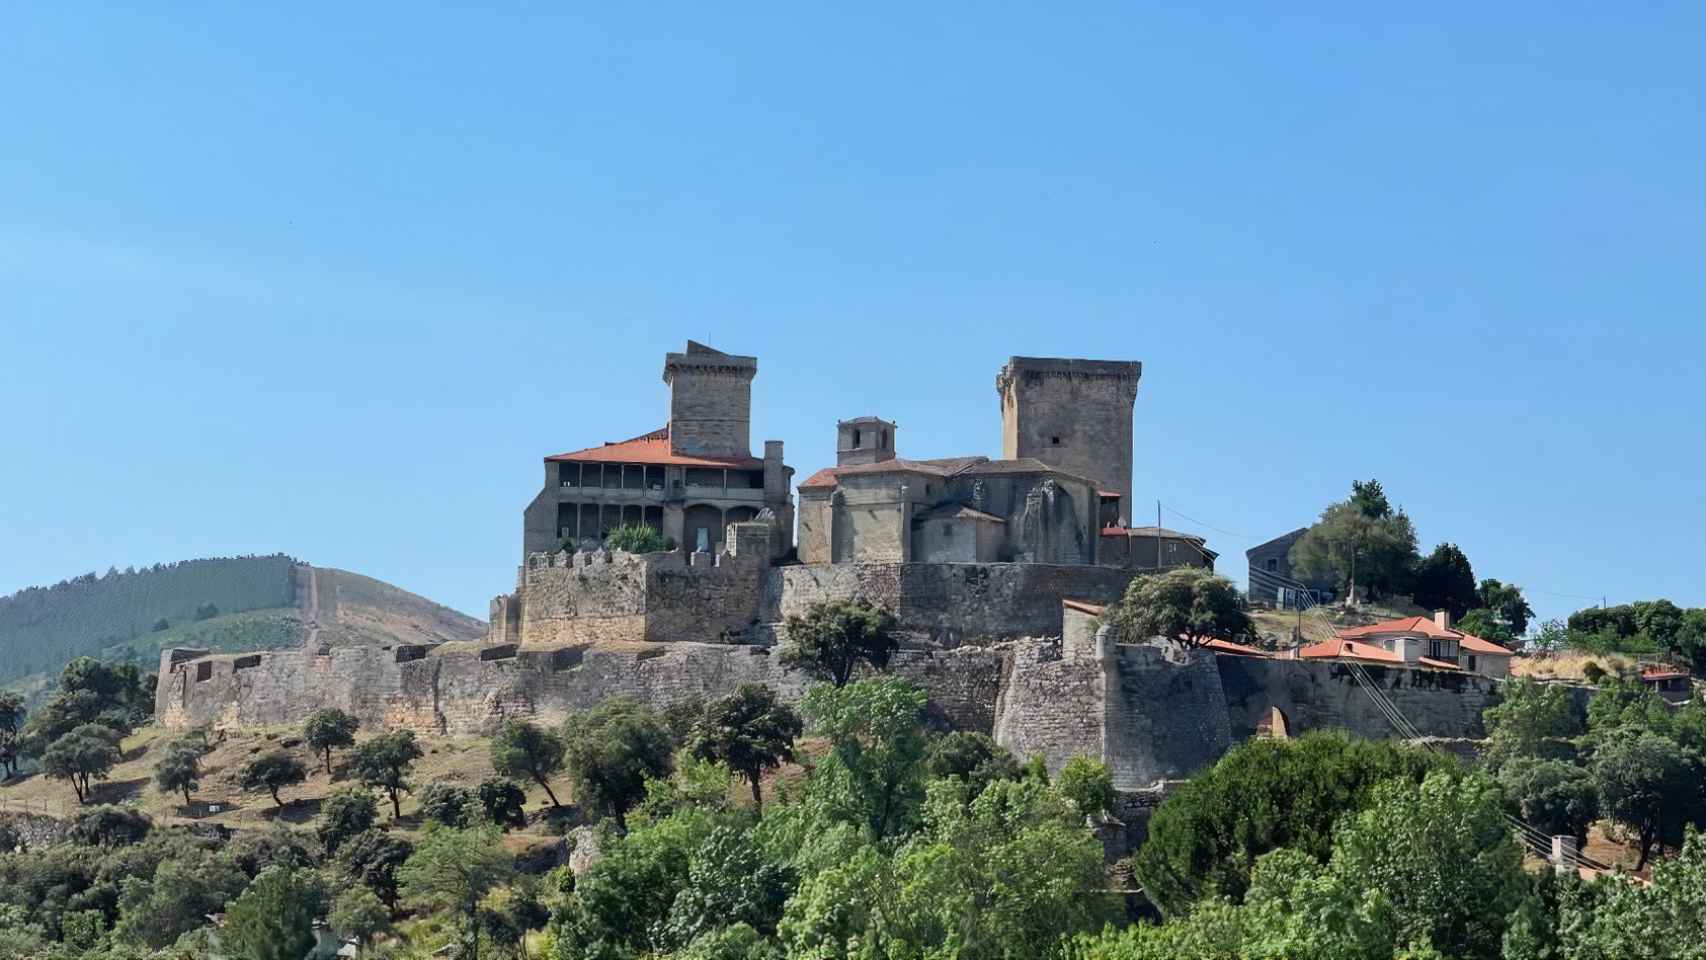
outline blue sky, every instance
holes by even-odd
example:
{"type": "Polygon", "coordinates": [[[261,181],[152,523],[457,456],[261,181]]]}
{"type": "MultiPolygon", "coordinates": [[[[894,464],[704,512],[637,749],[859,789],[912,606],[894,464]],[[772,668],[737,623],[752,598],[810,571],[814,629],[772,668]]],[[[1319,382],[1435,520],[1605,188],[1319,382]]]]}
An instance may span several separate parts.
{"type": "Polygon", "coordinates": [[[1146,367],[1136,410],[1135,498],[1165,504],[1167,525],[1202,530],[1239,581],[1246,547],[1305,523],[1358,477],[1377,477],[1414,518],[1424,544],[1459,542],[1479,574],[1523,583],[1542,615],[1560,615],[1597,596],[1706,604],[1697,557],[1706,515],[1703,397],[1706,75],[1697,62],[1706,13],[1696,4],[1294,5],[1289,10],[1140,4],[547,5],[473,11],[432,5],[61,4],[12,7],[0,44],[0,593],[93,570],[198,556],[277,551],[374,575],[476,614],[514,579],[522,508],[541,484],[540,456],[644,432],[666,419],[660,355],[691,337],[759,358],[753,439],[783,438],[799,478],[832,461],[834,420],[869,413],[897,419],[903,455],[999,454],[995,373],[1008,354],[1138,358],[1146,367]]]}

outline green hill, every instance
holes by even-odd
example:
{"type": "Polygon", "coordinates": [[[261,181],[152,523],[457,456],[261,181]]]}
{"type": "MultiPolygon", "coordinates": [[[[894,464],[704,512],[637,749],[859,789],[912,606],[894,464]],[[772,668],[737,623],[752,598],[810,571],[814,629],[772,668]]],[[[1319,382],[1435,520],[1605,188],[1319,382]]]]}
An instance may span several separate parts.
{"type": "Polygon", "coordinates": [[[135,643],[165,624],[165,628],[233,613],[262,609],[293,608],[296,604],[296,560],[284,555],[203,559],[122,571],[110,570],[103,576],[90,573],[47,587],[31,587],[0,599],[0,683],[38,672],[53,672],[71,658],[135,643]]]}
{"type": "Polygon", "coordinates": [[[67,660],[83,655],[136,662],[151,669],[161,648],[179,646],[228,651],[286,648],[306,642],[335,645],[439,642],[482,637],[485,623],[381,581],[340,570],[315,567],[282,555],[191,560],[99,575],[91,573],[47,587],[27,588],[0,600],[0,685],[12,685],[33,675],[57,673],[67,660]]]}

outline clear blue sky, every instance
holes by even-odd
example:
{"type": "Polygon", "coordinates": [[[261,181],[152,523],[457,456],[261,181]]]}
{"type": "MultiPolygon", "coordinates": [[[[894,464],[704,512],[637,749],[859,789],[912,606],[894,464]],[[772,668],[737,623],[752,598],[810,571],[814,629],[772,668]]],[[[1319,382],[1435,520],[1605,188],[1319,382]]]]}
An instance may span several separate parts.
{"type": "Polygon", "coordinates": [[[1425,548],[1453,539],[1483,575],[1521,582],[1543,615],[1566,614],[1584,596],[1706,603],[1698,555],[1706,530],[1705,324],[1706,133],[1705,13],[1698,4],[1287,5],[1204,11],[1199,4],[874,5],[550,4],[477,13],[425,5],[59,4],[11,7],[0,44],[0,593],[93,570],[208,555],[277,551],[374,575],[476,614],[513,581],[523,506],[541,485],[540,456],[641,433],[666,419],[660,355],[691,337],[760,358],[753,439],[782,438],[800,478],[831,461],[835,418],[874,413],[898,420],[903,455],[999,454],[995,372],[1010,353],[1140,359],[1146,367],[1136,410],[1136,499],[1169,504],[1168,525],[1206,530],[1236,580],[1248,545],[1306,523],[1358,477],[1377,477],[1414,518],[1425,548]]]}

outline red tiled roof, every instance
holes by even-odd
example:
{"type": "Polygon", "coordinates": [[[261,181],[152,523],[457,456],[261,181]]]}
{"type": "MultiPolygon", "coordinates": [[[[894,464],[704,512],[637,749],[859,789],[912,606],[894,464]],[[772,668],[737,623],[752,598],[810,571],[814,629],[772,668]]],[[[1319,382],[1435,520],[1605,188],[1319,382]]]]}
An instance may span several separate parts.
{"type": "Polygon", "coordinates": [[[1375,645],[1367,643],[1356,643],[1341,637],[1302,647],[1298,652],[1298,657],[1306,659],[1344,659],[1363,660],[1373,662],[1403,664],[1403,658],[1398,654],[1375,645]]]}
{"type": "Polygon", "coordinates": [[[1424,616],[1414,616],[1338,631],[1336,636],[1341,639],[1356,639],[1393,634],[1419,634],[1431,639],[1457,639],[1462,650],[1478,654],[1498,656],[1512,656],[1512,651],[1500,645],[1461,631],[1441,628],[1433,618],[1424,616]]]}
{"type": "Polygon", "coordinates": [[[546,462],[593,462],[651,464],[721,468],[755,469],[763,467],[763,460],[751,457],[709,457],[677,454],[671,451],[669,427],[665,427],[621,442],[608,442],[600,446],[546,457],[546,462]]]}
{"type": "Polygon", "coordinates": [[[821,488],[831,488],[838,485],[839,477],[907,472],[947,478],[964,471],[969,467],[985,462],[987,458],[976,456],[920,460],[898,458],[866,464],[820,469],[798,486],[802,489],[821,488]]]}
{"type": "Polygon", "coordinates": [[[1428,657],[1420,657],[1417,661],[1421,664],[1436,669],[1459,671],[1462,669],[1458,664],[1448,661],[1440,660],[1428,657]]]}
{"type": "Polygon", "coordinates": [[[1691,674],[1685,671],[1664,667],[1650,667],[1642,671],[1642,680],[1659,680],[1689,678],[1691,674]]]}
{"type": "Polygon", "coordinates": [[[1244,656],[1271,657],[1271,653],[1257,648],[1233,642],[1216,639],[1211,639],[1204,646],[1208,649],[1218,652],[1244,656]]]}
{"type": "Polygon", "coordinates": [[[1105,610],[1105,606],[1094,604],[1089,602],[1070,599],[1062,599],[1062,606],[1095,616],[1101,615],[1105,610]]]}

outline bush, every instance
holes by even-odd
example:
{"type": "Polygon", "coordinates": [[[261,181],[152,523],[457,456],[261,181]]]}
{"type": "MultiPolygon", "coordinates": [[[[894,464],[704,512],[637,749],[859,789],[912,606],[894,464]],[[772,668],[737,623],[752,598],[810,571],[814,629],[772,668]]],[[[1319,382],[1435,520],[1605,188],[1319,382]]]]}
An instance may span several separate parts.
{"type": "Polygon", "coordinates": [[[152,828],[152,821],[141,812],[111,805],[101,805],[78,816],[74,822],[69,835],[73,841],[90,846],[116,847],[136,843],[145,838],[152,828]]]}
{"type": "Polygon", "coordinates": [[[335,854],[345,841],[372,828],[377,820],[377,801],[367,790],[346,786],[333,791],[321,805],[318,835],[328,856],[335,854]]]}
{"type": "Polygon", "coordinates": [[[487,819],[502,828],[525,826],[526,821],[524,810],[525,793],[515,781],[502,777],[493,777],[485,780],[477,788],[476,797],[487,819]]]}
{"type": "Polygon", "coordinates": [[[424,817],[451,827],[465,826],[468,818],[468,805],[473,799],[471,792],[464,788],[448,784],[433,783],[421,790],[420,809],[424,817]]]}
{"type": "Polygon", "coordinates": [[[1104,764],[1091,758],[1079,756],[1071,758],[1063,767],[1056,781],[1055,788],[1060,795],[1071,803],[1081,816],[1089,817],[1111,812],[1116,798],[1109,771],[1104,764]]]}
{"type": "Polygon", "coordinates": [[[643,525],[623,525],[612,530],[604,537],[604,545],[609,550],[640,554],[659,552],[665,550],[665,542],[661,533],[651,527],[643,525]]]}
{"type": "Polygon", "coordinates": [[[562,738],[576,801],[596,815],[613,817],[620,823],[625,823],[625,813],[644,797],[646,779],[666,776],[671,768],[673,743],[668,730],[657,716],[630,699],[618,697],[606,700],[593,709],[571,717],[564,725],[562,738]]]}

